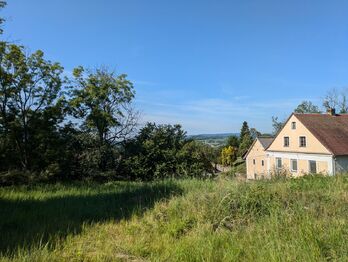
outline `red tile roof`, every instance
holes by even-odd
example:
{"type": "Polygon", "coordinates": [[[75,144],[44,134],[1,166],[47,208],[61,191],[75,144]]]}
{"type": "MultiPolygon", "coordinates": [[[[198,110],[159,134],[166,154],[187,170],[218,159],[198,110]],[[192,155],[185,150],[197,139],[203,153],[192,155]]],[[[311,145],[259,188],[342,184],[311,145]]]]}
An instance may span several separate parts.
{"type": "Polygon", "coordinates": [[[298,114],[296,113],[294,114],[307,129],[334,155],[348,155],[348,114],[337,115],[333,116],[329,114],[298,114]]]}

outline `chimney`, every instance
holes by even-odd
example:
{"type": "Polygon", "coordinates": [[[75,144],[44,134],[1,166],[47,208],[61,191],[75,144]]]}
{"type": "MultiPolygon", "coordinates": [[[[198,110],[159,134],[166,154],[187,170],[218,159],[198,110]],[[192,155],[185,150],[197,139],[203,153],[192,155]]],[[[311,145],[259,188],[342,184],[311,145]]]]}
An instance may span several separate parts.
{"type": "Polygon", "coordinates": [[[327,114],[328,114],[332,116],[336,116],[335,108],[328,108],[327,110],[327,114]]]}

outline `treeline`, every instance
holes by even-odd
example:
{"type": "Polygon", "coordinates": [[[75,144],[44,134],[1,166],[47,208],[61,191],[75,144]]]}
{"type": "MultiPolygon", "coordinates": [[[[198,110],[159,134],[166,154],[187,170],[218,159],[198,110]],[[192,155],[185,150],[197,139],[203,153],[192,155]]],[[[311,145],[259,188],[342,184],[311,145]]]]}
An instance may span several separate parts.
{"type": "MultiPolygon", "coordinates": [[[[68,77],[60,63],[47,60],[41,50],[29,54],[23,46],[1,41],[0,48],[0,183],[5,184],[17,179],[28,178],[49,180],[90,178],[97,179],[114,179],[149,180],[157,178],[188,176],[203,176],[213,173],[212,160],[213,154],[207,146],[187,139],[186,134],[179,125],[157,125],[150,122],[138,131],[138,112],[131,106],[136,91],[125,74],[118,74],[104,67],[88,70],[81,66],[74,69],[72,75],[68,77]]],[[[5,6],[5,2],[0,1],[0,9],[5,6]]],[[[0,25],[4,21],[0,18],[0,25]]]]}

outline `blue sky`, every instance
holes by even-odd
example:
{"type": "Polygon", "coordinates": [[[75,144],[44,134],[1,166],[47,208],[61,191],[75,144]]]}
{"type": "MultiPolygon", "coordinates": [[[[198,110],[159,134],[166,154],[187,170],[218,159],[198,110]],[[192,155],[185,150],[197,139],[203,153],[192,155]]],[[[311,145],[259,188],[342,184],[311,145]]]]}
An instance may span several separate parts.
{"type": "Polygon", "coordinates": [[[25,45],[31,51],[41,48],[49,59],[60,62],[68,73],[76,66],[94,67],[104,65],[121,73],[126,73],[134,83],[137,94],[135,104],[142,114],[142,122],[153,121],[160,123],[181,123],[190,134],[238,132],[243,120],[263,132],[271,132],[271,116],[276,115],[284,119],[302,100],[307,99],[319,104],[328,89],[348,87],[348,1],[300,0],[281,1],[277,0],[192,1],[110,0],[91,1],[75,0],[8,0],[8,5],[2,13],[7,19],[4,38],[25,45]]]}

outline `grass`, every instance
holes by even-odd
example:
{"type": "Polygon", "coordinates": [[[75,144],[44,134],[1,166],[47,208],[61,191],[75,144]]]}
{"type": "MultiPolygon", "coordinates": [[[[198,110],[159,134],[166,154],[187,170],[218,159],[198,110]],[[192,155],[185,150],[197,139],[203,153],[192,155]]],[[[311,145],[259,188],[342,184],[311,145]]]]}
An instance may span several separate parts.
{"type": "Polygon", "coordinates": [[[133,183],[117,182],[100,185],[95,184],[51,185],[31,187],[9,187],[0,189],[0,260],[35,261],[144,261],[285,261],[348,261],[348,176],[324,177],[309,176],[297,179],[268,181],[258,181],[247,183],[224,179],[213,181],[189,180],[166,181],[149,183],[133,183]]]}

